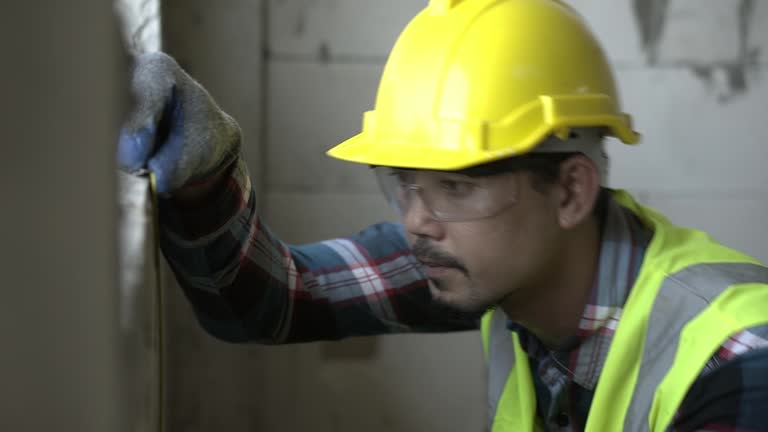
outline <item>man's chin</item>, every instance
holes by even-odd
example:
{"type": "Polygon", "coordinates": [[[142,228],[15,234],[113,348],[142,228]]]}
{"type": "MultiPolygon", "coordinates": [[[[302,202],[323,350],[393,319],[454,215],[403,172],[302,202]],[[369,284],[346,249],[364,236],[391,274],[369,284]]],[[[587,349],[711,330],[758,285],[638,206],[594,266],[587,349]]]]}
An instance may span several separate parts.
{"type": "Polygon", "coordinates": [[[445,285],[442,281],[430,279],[428,284],[433,300],[442,305],[463,312],[475,314],[483,313],[494,306],[495,303],[488,304],[477,299],[468,298],[457,293],[457,289],[451,289],[445,285]]]}

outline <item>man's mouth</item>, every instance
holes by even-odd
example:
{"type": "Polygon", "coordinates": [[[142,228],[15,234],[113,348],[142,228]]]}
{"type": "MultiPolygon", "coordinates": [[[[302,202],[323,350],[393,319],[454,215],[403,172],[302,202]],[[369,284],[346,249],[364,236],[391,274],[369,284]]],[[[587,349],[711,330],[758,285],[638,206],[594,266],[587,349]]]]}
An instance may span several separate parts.
{"type": "Polygon", "coordinates": [[[426,267],[435,268],[456,268],[456,266],[451,264],[443,263],[435,261],[420,259],[417,258],[422,265],[426,267]]]}
{"type": "Polygon", "coordinates": [[[451,264],[425,260],[426,261],[420,261],[425,271],[427,276],[431,279],[439,279],[442,277],[447,276],[448,273],[455,271],[459,271],[464,273],[462,269],[456,266],[451,264]]]}

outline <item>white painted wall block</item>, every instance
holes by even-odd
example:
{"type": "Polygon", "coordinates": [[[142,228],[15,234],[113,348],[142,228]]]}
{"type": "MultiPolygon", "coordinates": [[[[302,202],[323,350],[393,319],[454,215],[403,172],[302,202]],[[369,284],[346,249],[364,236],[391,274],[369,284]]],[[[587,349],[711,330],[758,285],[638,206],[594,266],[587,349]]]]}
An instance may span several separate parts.
{"type": "Polygon", "coordinates": [[[739,21],[741,0],[671,0],[666,13],[666,20],[658,49],[658,62],[664,64],[674,64],[707,65],[738,62],[740,53],[740,35],[741,25],[739,21]]]}
{"type": "Polygon", "coordinates": [[[722,93],[727,91],[727,85],[716,78],[704,79],[685,69],[656,68],[619,71],[619,82],[624,92],[625,110],[635,116],[636,127],[643,135],[641,145],[627,146],[612,141],[608,147],[612,159],[611,184],[624,187],[669,190],[719,190],[764,188],[768,181],[768,173],[763,169],[768,153],[768,125],[764,122],[765,101],[768,96],[768,82],[763,78],[738,97],[724,98],[722,93]]]}

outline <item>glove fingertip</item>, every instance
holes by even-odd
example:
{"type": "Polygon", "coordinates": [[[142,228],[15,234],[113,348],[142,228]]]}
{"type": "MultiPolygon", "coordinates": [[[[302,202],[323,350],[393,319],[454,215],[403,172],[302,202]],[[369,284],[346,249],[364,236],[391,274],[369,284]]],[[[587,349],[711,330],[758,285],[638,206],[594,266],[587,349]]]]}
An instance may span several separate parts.
{"type": "Polygon", "coordinates": [[[117,154],[117,160],[119,165],[125,169],[132,171],[144,168],[151,155],[152,151],[154,136],[154,132],[153,128],[142,128],[138,130],[121,129],[119,136],[117,154]]]}

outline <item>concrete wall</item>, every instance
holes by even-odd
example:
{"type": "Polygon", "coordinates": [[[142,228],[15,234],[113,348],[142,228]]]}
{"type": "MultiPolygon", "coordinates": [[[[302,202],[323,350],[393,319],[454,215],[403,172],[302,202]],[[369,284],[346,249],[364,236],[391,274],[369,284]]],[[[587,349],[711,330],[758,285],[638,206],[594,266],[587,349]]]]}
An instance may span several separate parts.
{"type": "Polygon", "coordinates": [[[0,283],[3,299],[0,303],[0,340],[4,341],[0,363],[0,431],[127,432],[129,401],[124,398],[123,373],[119,354],[122,335],[118,326],[117,249],[117,213],[114,172],[114,145],[127,98],[125,71],[116,23],[110,2],[95,0],[74,0],[65,2],[20,2],[0,13],[0,49],[4,58],[0,82],[0,129],[4,135],[0,160],[0,283]]]}
{"type": "MultiPolygon", "coordinates": [[[[167,48],[240,120],[246,131],[246,155],[262,190],[260,201],[266,221],[288,242],[303,242],[352,233],[376,220],[393,219],[366,168],[325,158],[324,151],[360,130],[361,113],[373,106],[377,82],[390,47],[410,17],[426,4],[426,0],[296,0],[195,2],[167,0],[164,10],[167,48]],[[258,25],[261,12],[267,25],[258,25]]],[[[626,110],[635,116],[638,129],[644,134],[643,144],[634,148],[610,142],[612,162],[611,185],[630,189],[644,202],[661,209],[676,222],[708,230],[720,240],[768,261],[768,233],[763,222],[768,214],[768,174],[763,170],[768,124],[762,120],[767,92],[765,51],[768,47],[768,3],[746,0],[573,0],[603,41],[618,74],[626,110]]],[[[183,318],[178,331],[180,348],[170,373],[175,374],[177,398],[187,397],[176,418],[189,430],[207,430],[224,425],[230,430],[315,430],[319,431],[480,430],[485,425],[484,384],[479,335],[470,333],[452,335],[384,337],[273,348],[228,346],[211,340],[183,318]]],[[[179,298],[174,310],[190,319],[188,307],[179,298]]]]}

